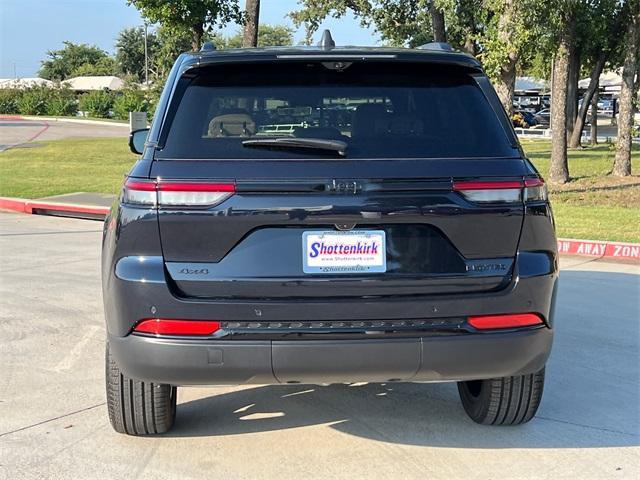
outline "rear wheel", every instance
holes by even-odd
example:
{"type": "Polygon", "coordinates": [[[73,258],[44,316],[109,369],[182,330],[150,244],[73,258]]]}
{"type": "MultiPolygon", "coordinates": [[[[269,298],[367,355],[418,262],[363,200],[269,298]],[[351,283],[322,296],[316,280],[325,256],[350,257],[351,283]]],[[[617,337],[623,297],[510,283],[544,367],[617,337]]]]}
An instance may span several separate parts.
{"type": "Polygon", "coordinates": [[[458,388],[463,407],[471,419],[480,424],[493,425],[516,425],[528,422],[536,413],[542,397],[545,373],[544,368],[538,372],[532,374],[484,380],[478,380],[458,382],[458,388]]]}
{"type": "Polygon", "coordinates": [[[107,343],[106,350],[106,388],[108,412],[111,424],[116,432],[139,436],[165,433],[172,428],[175,419],[177,388],[170,385],[146,382],[130,378],[122,373],[113,357],[107,343]]]}

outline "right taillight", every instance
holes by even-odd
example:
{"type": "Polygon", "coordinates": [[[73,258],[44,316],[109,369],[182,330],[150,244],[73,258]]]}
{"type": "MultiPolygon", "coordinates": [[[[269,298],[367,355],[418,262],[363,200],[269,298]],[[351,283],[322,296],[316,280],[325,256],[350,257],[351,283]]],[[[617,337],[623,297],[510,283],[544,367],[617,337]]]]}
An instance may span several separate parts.
{"type": "Polygon", "coordinates": [[[524,201],[546,201],[548,196],[547,188],[542,178],[532,178],[524,180],[524,201]]]}
{"type": "Polygon", "coordinates": [[[523,180],[469,181],[453,181],[453,190],[459,192],[468,200],[479,203],[511,203],[523,201],[527,201],[546,200],[547,196],[546,186],[541,178],[530,178],[523,180]]]}
{"type": "Polygon", "coordinates": [[[145,206],[172,207],[199,207],[214,206],[222,202],[235,193],[235,185],[231,183],[222,183],[171,181],[147,181],[128,179],[124,184],[123,203],[145,206]]]}

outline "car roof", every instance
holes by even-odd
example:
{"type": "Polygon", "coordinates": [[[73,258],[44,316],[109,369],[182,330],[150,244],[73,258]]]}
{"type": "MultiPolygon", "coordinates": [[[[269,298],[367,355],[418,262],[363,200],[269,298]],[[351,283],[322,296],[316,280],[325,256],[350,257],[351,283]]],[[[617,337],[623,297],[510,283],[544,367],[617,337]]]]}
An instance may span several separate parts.
{"type": "Polygon", "coordinates": [[[182,66],[184,70],[197,67],[220,63],[234,62],[265,62],[295,60],[354,61],[380,61],[421,62],[450,65],[461,67],[478,72],[482,72],[481,64],[471,55],[458,51],[441,48],[439,43],[431,49],[429,44],[422,47],[413,48],[373,47],[345,46],[331,48],[311,46],[252,48],[227,49],[221,50],[212,49],[183,54],[182,66]]]}

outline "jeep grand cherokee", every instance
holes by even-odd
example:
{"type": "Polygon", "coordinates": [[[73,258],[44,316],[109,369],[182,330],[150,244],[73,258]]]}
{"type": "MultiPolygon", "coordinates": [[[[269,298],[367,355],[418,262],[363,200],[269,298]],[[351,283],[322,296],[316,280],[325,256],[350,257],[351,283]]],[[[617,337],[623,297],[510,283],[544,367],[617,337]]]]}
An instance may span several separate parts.
{"type": "Polygon", "coordinates": [[[149,131],[132,132],[129,146],[141,156],[126,178],[120,197],[104,224],[102,271],[107,332],[106,381],[109,416],[115,431],[135,435],[164,433],[174,425],[177,386],[358,382],[456,382],[465,411],[477,423],[498,425],[527,423],[534,415],[541,399],[545,364],[552,345],[557,256],[553,219],[543,180],[525,156],[492,86],[477,60],[438,44],[415,49],[325,47],[205,51],[180,55],[170,73],[149,131]]]}

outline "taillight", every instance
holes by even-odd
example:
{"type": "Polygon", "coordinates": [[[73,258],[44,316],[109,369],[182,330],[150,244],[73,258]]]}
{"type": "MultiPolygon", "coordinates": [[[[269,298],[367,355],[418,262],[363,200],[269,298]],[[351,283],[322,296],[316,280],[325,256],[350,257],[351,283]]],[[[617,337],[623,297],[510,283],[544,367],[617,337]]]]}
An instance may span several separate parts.
{"type": "Polygon", "coordinates": [[[524,201],[547,201],[548,195],[547,188],[542,178],[534,178],[530,179],[524,179],[524,201]]]}
{"type": "Polygon", "coordinates": [[[482,316],[470,316],[467,321],[470,325],[479,330],[513,328],[539,325],[543,325],[543,320],[539,315],[532,313],[525,313],[523,314],[486,315],[482,316]]]}
{"type": "Polygon", "coordinates": [[[546,187],[543,180],[539,178],[534,179],[498,181],[453,181],[453,190],[461,193],[464,197],[473,202],[486,203],[510,203],[524,201],[546,200],[546,187]]]}
{"type": "Polygon", "coordinates": [[[230,183],[185,182],[165,181],[144,181],[128,179],[125,183],[123,195],[123,203],[153,206],[166,207],[189,206],[215,206],[235,193],[235,185],[230,183]]]}
{"type": "Polygon", "coordinates": [[[156,186],[156,182],[142,181],[128,179],[125,183],[123,193],[123,203],[148,206],[155,206],[157,201],[156,186]]]}
{"type": "Polygon", "coordinates": [[[235,193],[235,185],[231,184],[212,183],[160,182],[157,187],[158,191],[158,204],[161,206],[212,206],[220,203],[235,193]]]}
{"type": "Polygon", "coordinates": [[[211,335],[220,329],[220,322],[216,321],[194,320],[170,319],[153,318],[141,320],[134,328],[134,332],[158,335],[180,335],[189,336],[194,335],[198,336],[207,335],[211,335]]]}

